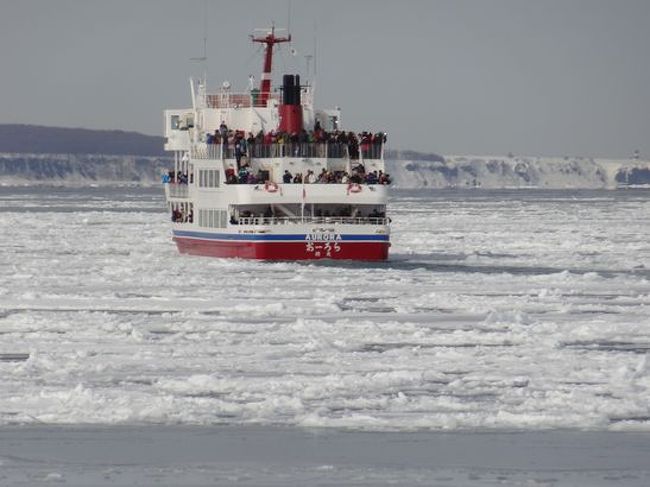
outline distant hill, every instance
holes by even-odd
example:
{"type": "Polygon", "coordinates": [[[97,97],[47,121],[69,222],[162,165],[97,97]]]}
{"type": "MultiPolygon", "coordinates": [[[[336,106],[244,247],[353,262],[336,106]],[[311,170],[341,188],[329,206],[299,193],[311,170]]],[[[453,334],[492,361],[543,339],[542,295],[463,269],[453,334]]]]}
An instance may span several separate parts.
{"type": "Polygon", "coordinates": [[[167,155],[163,150],[164,138],[137,133],[117,130],[94,130],[75,128],[67,128],[11,124],[0,124],[0,153],[60,154],[94,154],[117,155],[151,156],[158,157],[167,155]]]}

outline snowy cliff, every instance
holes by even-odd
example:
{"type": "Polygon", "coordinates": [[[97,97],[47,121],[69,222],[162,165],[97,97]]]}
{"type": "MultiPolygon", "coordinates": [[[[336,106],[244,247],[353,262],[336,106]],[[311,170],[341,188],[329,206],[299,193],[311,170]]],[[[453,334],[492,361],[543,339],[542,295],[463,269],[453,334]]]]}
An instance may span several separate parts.
{"type": "MultiPolygon", "coordinates": [[[[439,156],[404,152],[390,154],[391,158],[386,161],[387,170],[397,188],[441,188],[454,187],[517,188],[531,187],[546,188],[614,188],[622,186],[650,185],[650,161],[634,159],[546,158],[536,157],[478,156],[439,156]]],[[[150,185],[158,183],[162,173],[172,166],[171,159],[166,157],[84,154],[46,154],[0,153],[0,185],[31,184],[75,185],[80,184],[127,184],[150,185]]]]}
{"type": "Polygon", "coordinates": [[[54,185],[101,184],[127,184],[150,185],[160,182],[160,175],[173,165],[169,157],[87,154],[37,154],[15,153],[0,153],[0,185],[48,184],[54,185]]]}
{"type": "Polygon", "coordinates": [[[540,188],[614,188],[624,186],[635,186],[650,185],[650,161],[635,159],[616,159],[527,157],[505,156],[445,156],[437,160],[425,160],[415,157],[407,160],[399,157],[399,152],[396,159],[387,160],[387,172],[391,175],[396,186],[402,188],[419,188],[430,187],[437,188],[458,187],[513,188],[533,187],[540,188]]]}

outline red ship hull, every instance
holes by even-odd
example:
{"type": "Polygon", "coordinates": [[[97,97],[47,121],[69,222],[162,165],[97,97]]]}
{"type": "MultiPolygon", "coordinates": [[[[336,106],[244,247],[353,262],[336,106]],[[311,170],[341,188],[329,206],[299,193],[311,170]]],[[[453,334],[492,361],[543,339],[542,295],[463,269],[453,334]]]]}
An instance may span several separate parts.
{"type": "Polygon", "coordinates": [[[316,260],[325,259],[342,260],[381,261],[387,259],[390,243],[386,241],[370,242],[348,242],[330,243],[320,242],[309,245],[304,242],[235,241],[223,241],[186,238],[175,236],[174,240],[180,253],[193,255],[226,258],[235,258],[269,260],[316,260]]]}

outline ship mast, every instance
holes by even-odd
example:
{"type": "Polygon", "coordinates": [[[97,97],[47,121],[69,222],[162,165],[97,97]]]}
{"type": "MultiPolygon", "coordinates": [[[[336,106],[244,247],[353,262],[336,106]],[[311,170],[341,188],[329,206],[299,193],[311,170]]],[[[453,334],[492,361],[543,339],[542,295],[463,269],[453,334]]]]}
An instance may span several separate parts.
{"type": "Polygon", "coordinates": [[[284,37],[279,37],[275,36],[275,28],[273,25],[270,32],[264,37],[257,37],[251,36],[252,41],[265,44],[265,53],[264,66],[260,84],[260,99],[259,104],[264,107],[265,107],[269,98],[271,89],[271,81],[273,49],[274,45],[277,44],[291,41],[291,35],[284,37]]]}

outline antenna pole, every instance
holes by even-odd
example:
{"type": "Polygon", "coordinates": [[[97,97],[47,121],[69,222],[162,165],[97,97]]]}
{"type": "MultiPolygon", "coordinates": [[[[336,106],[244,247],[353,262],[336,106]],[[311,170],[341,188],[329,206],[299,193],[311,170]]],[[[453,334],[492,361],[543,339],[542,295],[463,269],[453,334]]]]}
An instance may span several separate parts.
{"type": "Polygon", "coordinates": [[[287,26],[287,30],[290,34],[291,30],[291,0],[288,0],[288,11],[287,16],[288,14],[287,26]]]}
{"type": "Polygon", "coordinates": [[[315,20],[314,23],[314,43],[313,48],[314,68],[314,78],[316,78],[317,72],[317,24],[315,20]]]}
{"type": "Polygon", "coordinates": [[[208,30],[207,26],[208,18],[208,0],[204,0],[204,23],[203,28],[204,26],[203,47],[204,47],[203,51],[204,73],[204,87],[208,88],[207,87],[207,40],[208,30]]]}
{"type": "Polygon", "coordinates": [[[190,60],[195,61],[201,62],[203,65],[203,81],[205,85],[207,82],[207,15],[208,7],[207,0],[204,1],[203,28],[203,55],[200,57],[191,57],[190,60]]]}

